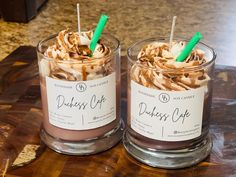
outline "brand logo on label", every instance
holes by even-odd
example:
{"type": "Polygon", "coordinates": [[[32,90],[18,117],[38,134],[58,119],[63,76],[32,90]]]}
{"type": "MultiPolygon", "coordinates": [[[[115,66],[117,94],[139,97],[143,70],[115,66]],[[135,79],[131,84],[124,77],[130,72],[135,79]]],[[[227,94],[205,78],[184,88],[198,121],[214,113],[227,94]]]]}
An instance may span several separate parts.
{"type": "Polygon", "coordinates": [[[159,96],[159,100],[163,103],[167,103],[170,99],[170,96],[169,95],[165,93],[161,93],[159,96]]]}
{"type": "Polygon", "coordinates": [[[79,92],[83,92],[87,89],[87,85],[85,83],[81,82],[77,84],[76,85],[76,90],[79,92]]]}

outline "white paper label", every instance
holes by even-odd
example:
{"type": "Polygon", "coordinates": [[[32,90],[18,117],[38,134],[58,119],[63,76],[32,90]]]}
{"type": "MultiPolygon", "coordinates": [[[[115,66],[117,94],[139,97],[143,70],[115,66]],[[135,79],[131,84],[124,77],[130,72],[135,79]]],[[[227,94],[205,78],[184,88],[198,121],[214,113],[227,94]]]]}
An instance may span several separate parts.
{"type": "Polygon", "coordinates": [[[62,128],[72,130],[84,130],[97,128],[105,125],[115,120],[116,116],[116,91],[115,72],[105,77],[99,79],[86,81],[66,81],[54,79],[46,76],[46,84],[48,105],[49,121],[52,125],[62,128]]]}
{"type": "Polygon", "coordinates": [[[166,141],[180,141],[189,140],[197,137],[201,135],[202,122],[204,99],[204,92],[206,88],[202,87],[185,91],[167,91],[152,89],[143,86],[131,80],[131,128],[140,134],[149,138],[157,140],[166,141]]]}

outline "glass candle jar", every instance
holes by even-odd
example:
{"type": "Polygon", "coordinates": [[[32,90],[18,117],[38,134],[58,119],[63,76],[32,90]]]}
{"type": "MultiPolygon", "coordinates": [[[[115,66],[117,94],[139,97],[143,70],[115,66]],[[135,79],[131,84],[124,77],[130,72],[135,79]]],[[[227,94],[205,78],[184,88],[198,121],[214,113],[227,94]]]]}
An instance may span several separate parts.
{"type": "Polygon", "coordinates": [[[40,134],[41,138],[46,145],[57,152],[72,155],[84,155],[97,153],[109,149],[120,141],[124,126],[120,116],[120,44],[118,40],[109,34],[103,34],[101,39],[104,45],[110,48],[111,52],[103,57],[97,58],[92,57],[86,60],[57,60],[45,56],[45,52],[47,48],[56,42],[56,34],[38,43],[37,49],[40,80],[42,104],[43,116],[42,126],[40,134]]]}
{"type": "Polygon", "coordinates": [[[143,65],[142,62],[137,62],[139,53],[144,46],[153,42],[168,43],[168,39],[151,38],[134,44],[128,50],[128,106],[127,129],[125,133],[123,142],[126,149],[134,158],[150,166],[171,169],[184,168],[195,164],[201,161],[209,155],[212,147],[212,142],[209,133],[209,127],[212,96],[212,83],[215,59],[216,55],[214,51],[204,43],[199,42],[195,48],[204,52],[206,61],[203,65],[175,68],[160,67],[156,68],[150,63],[143,65]],[[186,85],[194,83],[192,87],[186,85]]]}

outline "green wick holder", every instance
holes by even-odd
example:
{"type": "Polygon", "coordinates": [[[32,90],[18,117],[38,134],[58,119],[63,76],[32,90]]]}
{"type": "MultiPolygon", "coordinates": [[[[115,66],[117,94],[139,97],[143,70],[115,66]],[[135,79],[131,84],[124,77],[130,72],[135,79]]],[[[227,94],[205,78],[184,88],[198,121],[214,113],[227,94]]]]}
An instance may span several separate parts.
{"type": "Polygon", "coordinates": [[[108,19],[108,16],[106,15],[101,15],[100,19],[98,23],[93,36],[91,40],[90,47],[90,49],[92,52],[93,53],[96,47],[98,40],[99,40],[103,30],[105,26],[108,19]]]}
{"type": "Polygon", "coordinates": [[[202,36],[200,32],[196,32],[195,34],[187,44],[185,47],[176,59],[177,62],[183,62],[188,56],[190,54],[192,50],[195,46],[200,40],[201,38],[202,40],[202,36]]]}

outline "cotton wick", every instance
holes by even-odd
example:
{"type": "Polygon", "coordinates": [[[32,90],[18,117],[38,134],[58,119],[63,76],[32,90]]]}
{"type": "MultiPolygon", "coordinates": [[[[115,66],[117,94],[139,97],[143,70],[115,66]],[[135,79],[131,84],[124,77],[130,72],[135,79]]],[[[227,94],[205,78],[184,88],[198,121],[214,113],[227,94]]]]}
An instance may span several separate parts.
{"type": "Polygon", "coordinates": [[[172,45],[173,38],[175,26],[176,21],[177,17],[178,16],[174,16],[172,22],[171,32],[170,36],[169,47],[169,51],[171,49],[172,45]]]}
{"type": "Polygon", "coordinates": [[[81,30],[80,29],[80,10],[79,3],[77,3],[77,13],[78,27],[78,32],[80,35],[81,30]]]}

